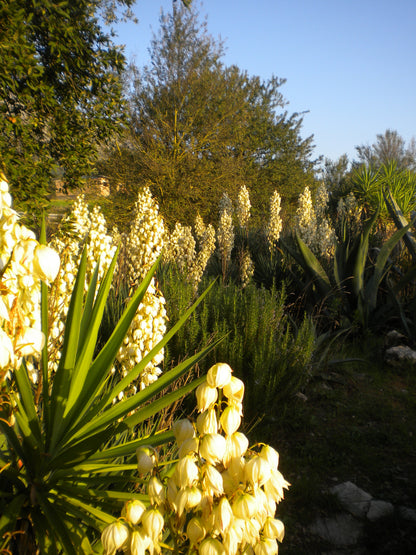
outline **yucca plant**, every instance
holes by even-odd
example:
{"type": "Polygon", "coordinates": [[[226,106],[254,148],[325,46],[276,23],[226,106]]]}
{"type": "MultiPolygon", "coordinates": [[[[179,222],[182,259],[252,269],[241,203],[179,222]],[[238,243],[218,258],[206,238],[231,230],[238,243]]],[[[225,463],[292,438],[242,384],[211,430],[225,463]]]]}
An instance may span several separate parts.
{"type": "MultiPolygon", "coordinates": [[[[69,308],[61,358],[55,375],[49,376],[47,345],[43,351],[41,361],[42,396],[38,404],[35,399],[35,392],[24,363],[13,374],[6,386],[13,409],[12,418],[6,404],[1,407],[0,424],[2,435],[0,442],[0,551],[22,554],[41,553],[53,554],[64,553],[77,555],[91,552],[96,538],[105,525],[113,521],[125,500],[143,496],[132,491],[131,484],[137,482],[135,456],[136,448],[142,444],[158,446],[174,438],[169,431],[154,432],[151,436],[132,439],[132,432],[142,423],[196,387],[202,380],[197,379],[163,396],[154,397],[185,373],[209,351],[210,347],[203,349],[164,374],[153,384],[132,396],[115,403],[117,396],[137,378],[145,366],[179,329],[202,299],[204,294],[182,316],[166,335],[127,376],[109,387],[112,366],[118,350],[156,269],[156,263],[132,296],[110,337],[99,352],[95,353],[97,338],[110,288],[116,261],[116,255],[101,284],[97,286],[98,264],[85,295],[84,288],[87,257],[84,249],[69,308]]],[[[43,331],[47,337],[47,286],[42,284],[41,316],[43,331]]]]}

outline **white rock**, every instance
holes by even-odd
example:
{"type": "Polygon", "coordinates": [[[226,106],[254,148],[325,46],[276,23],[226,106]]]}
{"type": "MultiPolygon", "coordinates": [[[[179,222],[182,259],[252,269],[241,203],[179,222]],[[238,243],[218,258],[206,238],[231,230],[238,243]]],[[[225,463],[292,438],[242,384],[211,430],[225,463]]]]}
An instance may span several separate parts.
{"type": "Polygon", "coordinates": [[[394,512],[394,506],[390,503],[385,501],[379,500],[371,500],[369,509],[367,513],[367,517],[372,523],[382,518],[392,515],[394,512]]]}
{"type": "Polygon", "coordinates": [[[402,519],[412,522],[416,522],[416,510],[408,507],[400,506],[398,509],[399,514],[402,519]]]}
{"type": "Polygon", "coordinates": [[[416,351],[412,350],[409,346],[400,345],[398,346],[392,347],[386,350],[385,355],[385,361],[389,364],[396,367],[411,366],[416,366],[416,351]]]}
{"type": "Polygon", "coordinates": [[[364,518],[370,506],[372,496],[349,481],[337,485],[331,488],[330,492],[336,495],[343,508],[353,515],[360,518],[364,518]]]}

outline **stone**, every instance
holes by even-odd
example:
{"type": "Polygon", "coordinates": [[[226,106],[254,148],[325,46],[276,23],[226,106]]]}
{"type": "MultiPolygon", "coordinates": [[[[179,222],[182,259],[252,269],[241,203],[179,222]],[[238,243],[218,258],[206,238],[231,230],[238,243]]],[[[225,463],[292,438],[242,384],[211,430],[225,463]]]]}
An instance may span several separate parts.
{"type": "Polygon", "coordinates": [[[386,517],[393,515],[394,511],[394,506],[390,503],[385,501],[379,500],[373,500],[370,502],[370,506],[367,513],[367,519],[373,522],[386,517]]]}
{"type": "Polygon", "coordinates": [[[310,527],[311,532],[332,545],[338,547],[348,547],[357,545],[363,534],[364,524],[353,517],[349,514],[341,513],[332,517],[326,517],[318,518],[310,527]]]}
{"type": "Polygon", "coordinates": [[[390,348],[386,350],[384,356],[386,363],[392,366],[400,368],[405,368],[411,366],[413,367],[416,366],[416,352],[409,347],[404,345],[398,345],[390,348]]]}
{"type": "Polygon", "coordinates": [[[405,520],[416,523],[416,511],[415,509],[403,506],[399,506],[401,507],[398,507],[398,513],[400,517],[404,520],[405,520]]]}
{"type": "Polygon", "coordinates": [[[386,348],[399,345],[404,343],[406,342],[406,338],[403,334],[396,330],[392,330],[387,333],[385,337],[384,344],[386,348]]]}
{"type": "Polygon", "coordinates": [[[372,496],[351,482],[348,481],[334,486],[329,491],[335,495],[336,495],[342,507],[354,516],[361,518],[365,517],[370,506],[372,496]]]}

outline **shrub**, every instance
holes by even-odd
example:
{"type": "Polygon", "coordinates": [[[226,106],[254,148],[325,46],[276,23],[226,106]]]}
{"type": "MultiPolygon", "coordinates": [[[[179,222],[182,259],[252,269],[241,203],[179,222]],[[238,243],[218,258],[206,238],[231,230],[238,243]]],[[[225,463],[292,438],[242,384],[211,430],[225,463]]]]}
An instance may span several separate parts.
{"type": "MultiPolygon", "coordinates": [[[[259,413],[266,414],[272,410],[274,406],[296,392],[308,378],[307,369],[314,351],[314,328],[311,318],[304,317],[298,327],[294,324],[285,311],[285,290],[257,288],[252,284],[243,289],[232,283],[226,285],[216,282],[209,294],[172,341],[166,355],[169,360],[177,362],[184,353],[191,353],[199,346],[215,338],[225,337],[201,363],[201,370],[205,370],[217,360],[227,360],[240,378],[249,385],[246,400],[246,410],[250,418],[259,413]]],[[[189,303],[192,298],[192,289],[185,283],[170,269],[166,269],[159,275],[166,299],[168,312],[174,319],[189,303]]]]}

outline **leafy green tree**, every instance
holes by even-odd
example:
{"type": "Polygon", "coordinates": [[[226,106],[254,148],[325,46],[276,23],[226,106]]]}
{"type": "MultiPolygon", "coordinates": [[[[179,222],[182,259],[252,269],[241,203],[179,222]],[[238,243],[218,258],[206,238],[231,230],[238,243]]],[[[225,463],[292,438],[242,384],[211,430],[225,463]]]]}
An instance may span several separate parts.
{"type": "Polygon", "coordinates": [[[196,10],[177,6],[172,13],[161,16],[159,34],[153,38],[151,45],[151,64],[139,70],[133,67],[127,79],[130,95],[130,129],[123,142],[112,151],[101,168],[120,189],[124,199],[126,194],[134,197],[138,187],[148,183],[160,202],[162,211],[169,220],[192,221],[197,211],[210,220],[217,218],[217,205],[225,189],[233,198],[243,183],[249,188],[254,208],[266,208],[271,192],[277,188],[285,199],[294,200],[301,189],[313,179],[312,172],[314,164],[310,159],[313,138],[301,139],[302,117],[298,114],[288,115],[285,109],[286,103],[279,89],[285,81],[276,77],[264,81],[256,76],[252,77],[235,66],[225,67],[221,60],[224,53],[223,42],[214,40],[208,33],[206,21],[201,23],[196,10]]]}
{"type": "Polygon", "coordinates": [[[394,130],[388,129],[382,134],[378,134],[376,142],[371,145],[366,145],[356,146],[358,157],[358,162],[355,162],[355,165],[363,164],[377,168],[383,165],[387,165],[392,162],[396,164],[399,170],[403,169],[416,170],[416,142],[413,137],[407,147],[404,139],[394,130]]]}
{"type": "Polygon", "coordinates": [[[90,170],[99,143],[107,140],[118,127],[123,115],[122,89],[119,77],[125,63],[121,49],[114,45],[110,36],[100,26],[99,17],[108,22],[116,21],[118,8],[129,10],[135,0],[70,0],[4,0],[0,6],[0,153],[3,169],[8,177],[16,204],[19,208],[35,212],[44,205],[51,185],[51,178],[59,176],[66,187],[76,186],[90,170]]]}

